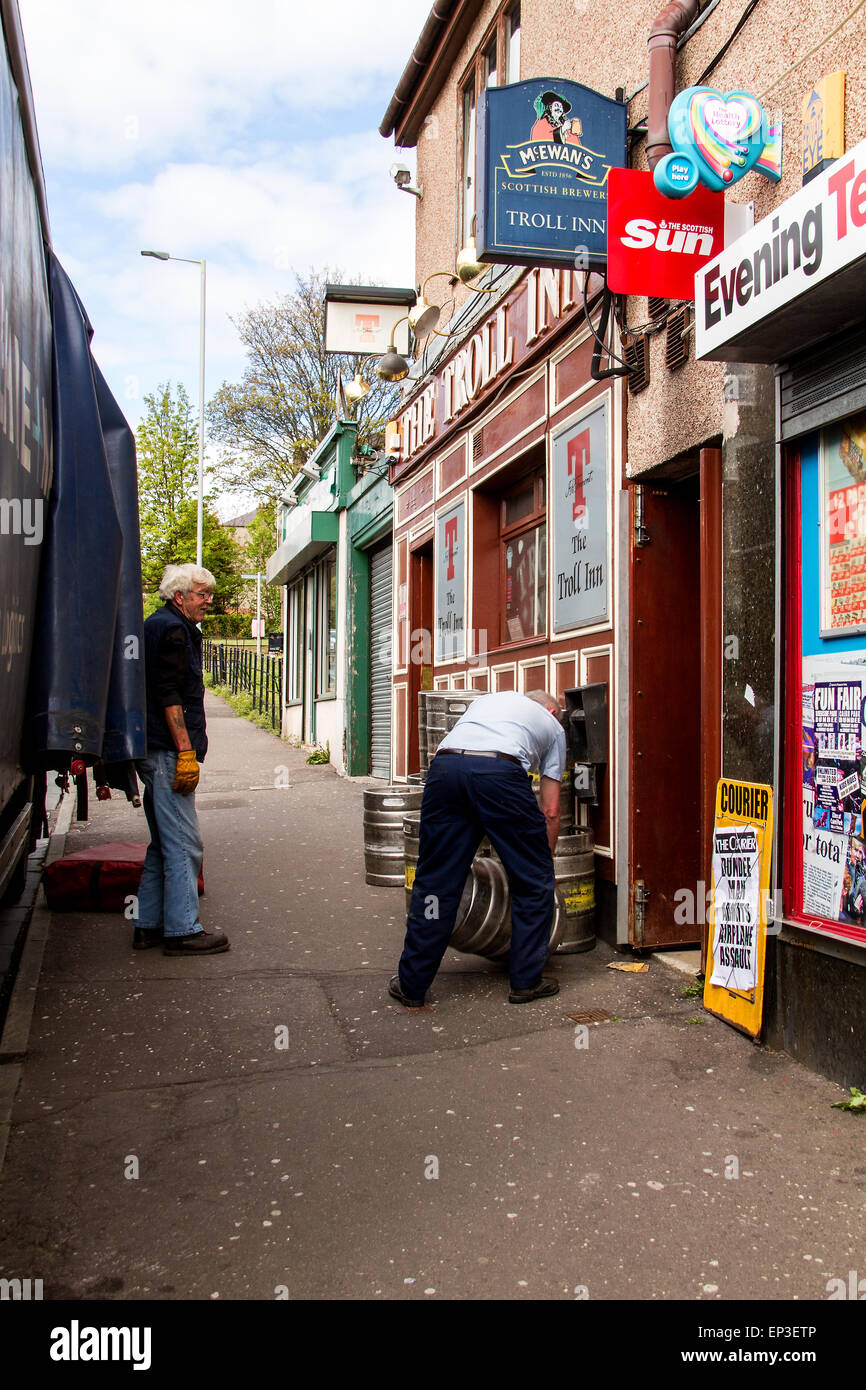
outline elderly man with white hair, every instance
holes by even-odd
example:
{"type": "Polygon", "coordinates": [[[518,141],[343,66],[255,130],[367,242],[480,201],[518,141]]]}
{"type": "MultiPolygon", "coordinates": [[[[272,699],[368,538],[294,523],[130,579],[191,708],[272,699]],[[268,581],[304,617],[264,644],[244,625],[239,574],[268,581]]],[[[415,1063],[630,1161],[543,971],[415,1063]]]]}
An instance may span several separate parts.
{"type": "Polygon", "coordinates": [[[161,945],[167,955],[203,955],[229,950],[229,939],[222,933],[206,933],[199,920],[198,879],[202,861],[203,845],[195,808],[195,790],[207,747],[200,623],[212,601],[216,581],[209,571],[193,564],[167,566],[158,591],[165,604],[144,623],[148,755],[137,764],[144,784],[143,806],[151,836],[138,893],[138,918],[133,937],[134,950],[161,945]]]}
{"type": "Polygon", "coordinates": [[[451,732],[442,739],[429,770],[422,799],[418,857],[404,943],[397,974],[390,980],[389,995],[408,1008],[422,1006],[452,934],[466,878],[482,836],[487,834],[504,865],[511,890],[510,1004],[523,1004],[559,993],[556,979],[543,976],[555,900],[554,851],[559,833],[561,784],[567,753],[560,701],[547,691],[488,693],[472,701],[451,732]],[[541,776],[540,808],[533,795],[527,773],[538,767],[541,776]]]}

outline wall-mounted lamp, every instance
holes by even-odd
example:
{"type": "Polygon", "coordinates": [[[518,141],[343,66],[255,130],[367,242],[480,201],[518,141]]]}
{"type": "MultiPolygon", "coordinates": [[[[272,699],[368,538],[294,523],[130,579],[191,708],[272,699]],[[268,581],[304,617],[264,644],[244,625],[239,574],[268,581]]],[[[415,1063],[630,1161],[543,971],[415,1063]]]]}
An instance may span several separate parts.
{"type": "Polygon", "coordinates": [[[387,351],[379,360],[375,370],[380,379],[390,382],[396,382],[405,378],[410,370],[408,361],[400,354],[396,350],[394,343],[394,331],[399,324],[410,317],[404,314],[395,324],[387,351]]]}
{"type": "Polygon", "coordinates": [[[423,186],[417,187],[413,186],[411,182],[412,175],[409,167],[399,162],[392,165],[390,169],[390,175],[400,191],[404,191],[413,195],[420,200],[423,198],[423,186]]]}
{"type": "Polygon", "coordinates": [[[432,303],[426,299],[426,288],[430,281],[438,276],[448,276],[453,286],[459,280],[469,289],[478,294],[492,293],[497,286],[479,288],[469,282],[489,267],[477,261],[474,236],[458,254],[455,271],[436,271],[427,276],[422,285],[420,295],[415,305],[409,310],[408,319],[416,339],[422,339],[432,331],[440,336],[452,336],[452,334],[438,329],[436,325],[443,306],[432,303]]]}
{"type": "Polygon", "coordinates": [[[344,386],[344,392],[345,398],[348,404],[353,407],[357,405],[369,392],[371,387],[361,379],[360,372],[356,372],[355,376],[349,383],[344,386]]]}

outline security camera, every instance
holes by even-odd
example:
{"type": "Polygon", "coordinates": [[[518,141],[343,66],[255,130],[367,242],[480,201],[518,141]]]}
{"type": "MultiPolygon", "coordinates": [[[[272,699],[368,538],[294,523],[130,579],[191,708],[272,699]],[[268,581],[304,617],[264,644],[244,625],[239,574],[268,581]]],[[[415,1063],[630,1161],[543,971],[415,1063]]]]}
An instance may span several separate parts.
{"type": "Polygon", "coordinates": [[[390,167],[390,175],[400,191],[405,191],[421,199],[423,195],[423,187],[414,187],[411,182],[412,175],[410,169],[404,164],[397,162],[390,167]]]}

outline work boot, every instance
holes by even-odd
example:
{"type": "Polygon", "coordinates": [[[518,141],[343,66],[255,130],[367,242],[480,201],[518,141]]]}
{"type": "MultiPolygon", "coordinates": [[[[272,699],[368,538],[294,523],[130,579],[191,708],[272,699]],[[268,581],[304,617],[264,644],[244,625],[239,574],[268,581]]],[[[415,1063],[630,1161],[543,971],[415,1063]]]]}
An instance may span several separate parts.
{"type": "Polygon", "coordinates": [[[201,932],[182,936],[165,937],[163,955],[195,955],[212,954],[227,951],[230,947],[229,939],[222,933],[212,933],[202,930],[201,932]]]}
{"type": "Polygon", "coordinates": [[[133,950],[143,950],[158,946],[163,944],[163,932],[161,927],[153,928],[145,928],[135,927],[133,937],[133,950]]]}
{"type": "Polygon", "coordinates": [[[541,977],[536,985],[525,989],[512,989],[509,994],[509,1004],[523,1004],[537,999],[556,995],[559,991],[559,983],[551,977],[541,977]]]}
{"type": "Polygon", "coordinates": [[[423,1007],[425,1001],[424,998],[418,999],[414,999],[404,993],[399,978],[399,973],[390,979],[388,990],[388,994],[406,1007],[411,1008],[423,1007]]]}

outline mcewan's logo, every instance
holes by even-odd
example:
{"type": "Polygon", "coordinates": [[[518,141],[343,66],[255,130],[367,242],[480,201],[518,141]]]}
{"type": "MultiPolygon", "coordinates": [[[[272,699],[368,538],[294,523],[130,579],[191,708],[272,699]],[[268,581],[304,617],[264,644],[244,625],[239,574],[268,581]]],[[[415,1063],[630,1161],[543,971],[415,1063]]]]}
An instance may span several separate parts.
{"type": "Polygon", "coordinates": [[[528,140],[507,146],[500,156],[505,173],[511,178],[523,178],[535,175],[541,170],[558,166],[569,170],[587,183],[601,186],[606,180],[610,167],[599,153],[584,146],[582,121],[579,116],[572,116],[572,104],[553,89],[538,93],[533,103],[537,118],[531,129],[528,140]]]}

